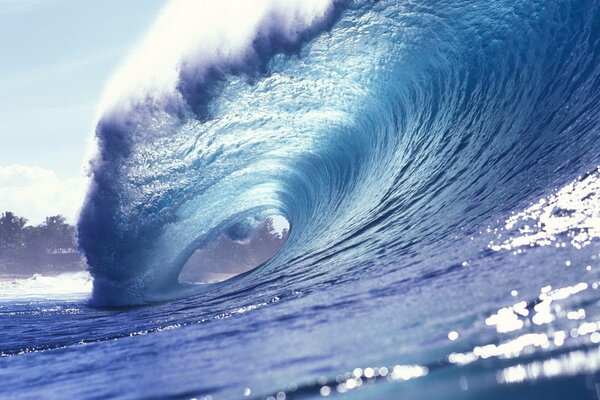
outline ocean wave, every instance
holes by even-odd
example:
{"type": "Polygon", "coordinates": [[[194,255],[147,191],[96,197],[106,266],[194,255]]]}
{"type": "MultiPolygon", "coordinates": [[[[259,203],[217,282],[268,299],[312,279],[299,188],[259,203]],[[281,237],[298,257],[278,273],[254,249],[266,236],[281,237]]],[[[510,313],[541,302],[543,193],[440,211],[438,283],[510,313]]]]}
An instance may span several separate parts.
{"type": "Polygon", "coordinates": [[[167,7],[148,36],[108,87],[96,130],[98,151],[92,162],[92,184],[78,224],[79,242],[94,278],[93,303],[100,305],[127,305],[159,301],[208,290],[236,293],[274,282],[291,290],[318,286],[331,279],[345,279],[375,265],[412,264],[435,260],[443,249],[453,249],[455,232],[475,230],[571,181],[577,175],[594,170],[599,163],[598,106],[598,3],[501,1],[491,4],[440,2],[351,1],[345,2],[230,2],[207,14],[205,2],[179,2],[167,7]],[[284,250],[252,272],[224,283],[193,288],[178,283],[181,268],[195,251],[248,217],[264,218],[269,215],[283,215],[292,226],[284,250]]]}

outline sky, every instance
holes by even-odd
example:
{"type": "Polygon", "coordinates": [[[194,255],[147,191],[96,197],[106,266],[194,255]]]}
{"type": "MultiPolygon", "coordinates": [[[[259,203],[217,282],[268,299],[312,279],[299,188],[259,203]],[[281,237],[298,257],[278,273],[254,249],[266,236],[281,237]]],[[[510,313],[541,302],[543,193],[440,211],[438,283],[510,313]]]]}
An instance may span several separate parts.
{"type": "Polygon", "coordinates": [[[33,224],[41,223],[45,216],[63,214],[73,223],[85,192],[84,170],[86,150],[91,142],[97,104],[108,79],[148,30],[166,1],[149,0],[0,0],[0,212],[13,211],[26,218],[33,224]]]}

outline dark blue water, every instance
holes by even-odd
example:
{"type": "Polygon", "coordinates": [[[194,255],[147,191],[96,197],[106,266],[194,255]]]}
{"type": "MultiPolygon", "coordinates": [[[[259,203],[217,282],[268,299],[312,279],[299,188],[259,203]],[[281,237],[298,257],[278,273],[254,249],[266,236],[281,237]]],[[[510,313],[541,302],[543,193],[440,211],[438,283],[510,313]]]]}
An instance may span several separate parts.
{"type": "Polygon", "coordinates": [[[533,399],[600,398],[600,389],[600,3],[596,1],[426,1],[276,2],[264,7],[252,23],[252,3],[238,13],[228,5],[214,15],[201,12],[206,4],[168,6],[148,37],[109,86],[96,131],[98,151],[91,165],[92,183],[79,223],[79,240],[93,278],[93,290],[84,275],[1,283],[0,396],[30,398],[298,398],[533,399]],[[286,245],[272,260],[226,282],[192,285],[178,283],[180,271],[192,254],[224,233],[241,242],[253,230],[250,221],[281,214],[292,226],[286,245]]]}

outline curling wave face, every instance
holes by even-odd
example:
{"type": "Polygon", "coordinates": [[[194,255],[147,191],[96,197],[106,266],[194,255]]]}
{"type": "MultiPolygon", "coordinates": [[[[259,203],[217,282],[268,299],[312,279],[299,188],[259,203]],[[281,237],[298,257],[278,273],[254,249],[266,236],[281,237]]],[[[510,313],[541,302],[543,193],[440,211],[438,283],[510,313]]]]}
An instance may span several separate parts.
{"type": "Polygon", "coordinates": [[[598,36],[600,32],[597,2],[498,1],[491,4],[484,2],[309,1],[225,2],[209,15],[206,3],[178,1],[167,7],[151,32],[108,87],[96,131],[98,150],[92,164],[92,184],[78,224],[79,240],[94,279],[93,302],[100,305],[141,304],[213,289],[230,293],[274,284],[298,290],[361,274],[373,268],[384,271],[407,265],[425,265],[427,275],[448,267],[441,254],[457,251],[452,239],[459,229],[468,232],[530,202],[600,164],[598,36]],[[276,257],[248,274],[219,285],[192,288],[178,284],[180,271],[193,252],[242,220],[283,214],[292,227],[287,245],[276,257]]]}

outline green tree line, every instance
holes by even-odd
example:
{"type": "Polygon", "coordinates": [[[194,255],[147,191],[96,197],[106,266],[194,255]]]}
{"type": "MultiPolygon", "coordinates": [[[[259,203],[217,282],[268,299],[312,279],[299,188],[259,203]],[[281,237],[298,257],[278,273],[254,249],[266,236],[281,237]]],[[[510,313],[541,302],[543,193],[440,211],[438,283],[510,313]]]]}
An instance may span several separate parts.
{"type": "Polygon", "coordinates": [[[9,211],[0,214],[0,272],[15,274],[28,274],[37,272],[62,271],[78,269],[82,269],[82,262],[81,257],[77,251],[75,227],[68,224],[63,216],[59,215],[47,217],[43,223],[35,226],[27,225],[27,220],[9,211]]]}

